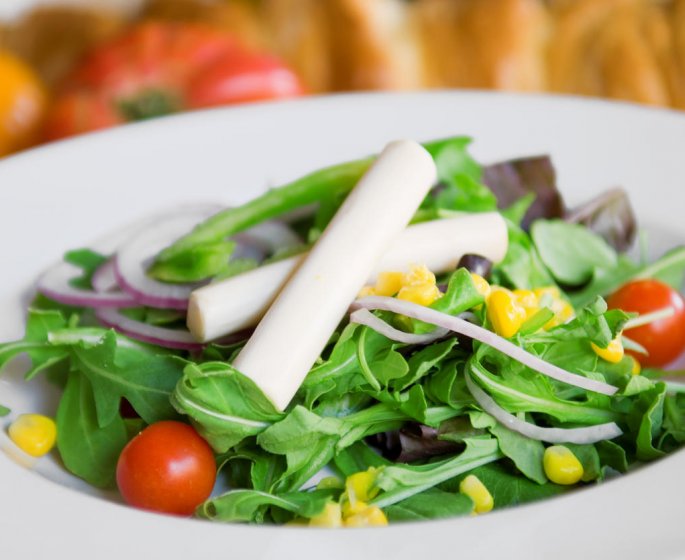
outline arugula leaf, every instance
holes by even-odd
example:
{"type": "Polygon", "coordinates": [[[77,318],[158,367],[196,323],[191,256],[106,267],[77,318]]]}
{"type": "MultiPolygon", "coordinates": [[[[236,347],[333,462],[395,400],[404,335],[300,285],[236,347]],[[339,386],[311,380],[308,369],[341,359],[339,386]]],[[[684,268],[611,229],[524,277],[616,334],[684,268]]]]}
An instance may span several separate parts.
{"type": "Polygon", "coordinates": [[[219,362],[207,362],[202,364],[190,364],[185,367],[183,375],[171,396],[171,403],[179,413],[188,415],[199,432],[217,452],[224,452],[246,438],[260,433],[283,416],[252,381],[227,363],[219,362]]]}
{"type": "Polygon", "coordinates": [[[69,376],[66,387],[58,408],[56,420],[57,426],[57,446],[62,460],[69,471],[96,487],[108,487],[113,486],[117,460],[129,437],[125,424],[119,415],[111,419],[110,423],[104,426],[99,425],[91,386],[86,376],[76,371],[72,371],[69,376]]]}
{"type": "Polygon", "coordinates": [[[537,249],[543,261],[555,278],[562,283],[573,286],[581,285],[592,278],[595,268],[613,268],[617,262],[617,254],[602,238],[594,234],[583,226],[576,224],[570,224],[560,220],[538,220],[531,226],[531,235],[537,249]]]}
{"type": "Polygon", "coordinates": [[[107,426],[118,413],[121,399],[125,397],[144,421],[149,424],[162,420],[174,418],[178,415],[169,401],[170,396],[183,373],[186,362],[180,358],[170,355],[154,355],[135,346],[119,345],[117,335],[112,331],[105,331],[100,343],[96,345],[77,345],[72,347],[73,356],[72,365],[88,377],[93,389],[99,426],[107,426]]]}
{"type": "Polygon", "coordinates": [[[196,513],[198,517],[214,521],[233,522],[263,522],[266,507],[273,507],[290,512],[299,517],[310,518],[321,513],[334,494],[331,490],[316,490],[305,492],[294,492],[279,494],[272,494],[262,491],[246,489],[239,489],[230,491],[218,497],[209,499],[199,507],[196,513]]]}
{"type": "Polygon", "coordinates": [[[301,406],[297,406],[282,420],[274,424],[258,435],[257,442],[263,449],[270,453],[286,456],[287,469],[276,486],[277,491],[297,490],[333,458],[334,450],[343,429],[343,421],[336,418],[323,418],[301,406]]]}
{"type": "Polygon", "coordinates": [[[342,450],[334,456],[333,462],[338,471],[345,477],[367,470],[370,467],[379,467],[392,464],[388,460],[384,458],[362,441],[360,441],[342,450]]]}
{"type": "Polygon", "coordinates": [[[680,290],[683,284],[683,277],[685,273],[685,247],[678,247],[668,252],[652,263],[640,266],[625,256],[619,256],[614,267],[596,268],[591,282],[579,291],[568,293],[569,297],[574,307],[578,308],[588,304],[599,295],[604,296],[612,293],[628,281],[639,278],[654,278],[664,281],[675,289],[680,290]]]}
{"type": "Polygon", "coordinates": [[[503,426],[502,424],[497,423],[489,429],[490,433],[496,437],[501,451],[504,455],[511,459],[521,473],[531,480],[539,484],[544,484],[548,481],[543,468],[543,463],[544,447],[542,442],[528,438],[503,426]]]}
{"type": "Polygon", "coordinates": [[[53,346],[48,342],[49,334],[55,330],[67,327],[69,322],[65,318],[61,312],[52,310],[42,310],[30,309],[24,339],[19,341],[0,344],[0,371],[15,357],[23,353],[27,353],[32,363],[30,370],[25,375],[29,380],[39,373],[48,369],[66,359],[69,354],[65,349],[53,346]]]}
{"type": "Polygon", "coordinates": [[[8,415],[11,411],[11,409],[4,406],[0,404],[0,417],[3,417],[8,415]]]}
{"type": "Polygon", "coordinates": [[[384,510],[388,519],[391,523],[401,521],[417,521],[441,519],[473,514],[474,508],[473,501],[465,495],[457,492],[447,492],[438,488],[431,488],[423,492],[410,497],[396,504],[389,506],[384,510]]]}
{"type": "Polygon", "coordinates": [[[581,479],[584,482],[589,482],[598,479],[601,475],[600,455],[594,445],[583,445],[567,443],[563,445],[570,449],[583,466],[583,475],[581,479]]]}
{"type": "Polygon", "coordinates": [[[636,455],[639,460],[653,460],[662,457],[665,453],[654,446],[654,441],[659,437],[663,419],[664,403],[666,391],[666,385],[660,382],[655,385],[653,390],[642,393],[638,396],[638,401],[635,414],[639,414],[639,424],[636,442],[636,455]]]}
{"type": "Polygon", "coordinates": [[[618,415],[612,410],[610,396],[588,393],[585,401],[565,400],[557,396],[549,379],[489,349],[482,351],[486,347],[481,347],[481,351],[471,359],[471,375],[496,400],[498,404],[511,412],[538,412],[547,414],[561,422],[569,422],[590,425],[616,420],[618,415]],[[498,368],[499,374],[494,376],[480,362],[485,355],[502,365],[498,368]]]}
{"type": "Polygon", "coordinates": [[[457,488],[462,479],[469,474],[476,475],[486,487],[493,497],[495,508],[503,508],[527,503],[556,496],[569,491],[569,487],[562,486],[551,483],[539,484],[519,475],[508,471],[505,467],[498,463],[492,463],[465,473],[446,484],[440,486],[444,489],[450,489],[457,488]]]}
{"type": "Polygon", "coordinates": [[[423,465],[394,465],[380,468],[377,472],[376,485],[384,491],[370,503],[383,508],[402,501],[472,469],[497,460],[502,457],[496,438],[487,438],[475,438],[466,440],[466,449],[460,454],[452,458],[423,465]]]}
{"type": "Polygon", "coordinates": [[[606,440],[596,443],[595,445],[601,465],[609,467],[619,472],[624,473],[628,471],[628,461],[625,449],[613,441],[606,440]]]}
{"type": "Polygon", "coordinates": [[[492,283],[524,289],[551,286],[555,285],[553,278],[543,262],[535,246],[526,232],[510,221],[507,221],[509,242],[507,253],[502,261],[493,268],[492,277],[492,283]]]}
{"type": "Polygon", "coordinates": [[[95,271],[107,261],[107,257],[90,249],[85,248],[67,252],[64,256],[64,261],[82,269],[83,275],[80,277],[72,279],[70,282],[73,287],[87,290],[92,289],[92,277],[95,271]]]}

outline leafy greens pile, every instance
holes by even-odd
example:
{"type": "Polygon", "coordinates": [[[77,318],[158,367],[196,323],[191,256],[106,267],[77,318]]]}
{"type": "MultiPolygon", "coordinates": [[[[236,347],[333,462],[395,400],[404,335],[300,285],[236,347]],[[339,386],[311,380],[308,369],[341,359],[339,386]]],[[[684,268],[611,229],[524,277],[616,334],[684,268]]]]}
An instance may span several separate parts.
{"type": "MultiPolygon", "coordinates": [[[[473,513],[473,501],[458,491],[461,479],[475,473],[493,495],[496,507],[506,507],[559,494],[569,489],[549,482],[542,467],[544,444],[506,428],[481,409],[466,385],[466,374],[507,411],[543,427],[579,427],[615,421],[624,433],[617,439],[584,445],[567,444],[584,466],[583,484],[598,482],[672,451],[685,442],[685,396],[661,379],[663,372],[651,369],[634,376],[630,357],[614,365],[600,359],[590,344],[606,347],[630,317],[619,311],[608,311],[602,297],[633,277],[656,277],[680,288],[685,268],[685,248],[677,248],[651,264],[637,263],[615,249],[627,248],[636,229],[630,208],[621,192],[580,209],[566,210],[554,183],[554,171],[547,157],[506,162],[483,168],[467,154],[467,138],[454,138],[426,144],[438,167],[440,180],[415,215],[416,222],[471,212],[501,210],[509,225],[508,256],[493,268],[491,282],[511,288],[562,287],[577,312],[572,320],[547,331],[539,328],[551,319],[544,309],[525,323],[513,340],[533,354],[569,371],[619,387],[618,393],[610,397],[552,381],[489,346],[454,335],[424,346],[396,343],[366,326],[343,322],[286,411],[279,412],[252,382],[231,366],[231,359],[243,344],[209,344],[200,352],[175,351],[136,341],[96,324],[89,310],[64,306],[39,295],[29,311],[25,339],[0,345],[0,369],[19,354],[27,354],[31,361],[26,380],[44,373],[64,389],[57,413],[59,454],[68,470],[97,487],[113,486],[117,457],[130,438],[145,425],[165,419],[188,419],[216,451],[218,470],[230,490],[209,499],[196,515],[221,521],[282,523],[318,515],[344,492],[343,478],[372,468],[375,496],[371,503],[381,507],[391,521],[432,519],[473,513]],[[339,480],[316,486],[310,482],[325,466],[339,480]]],[[[224,275],[233,244],[225,238],[253,225],[316,204],[316,209],[292,224],[310,243],[316,239],[353,185],[372,162],[371,158],[324,169],[210,219],[161,254],[149,272],[158,279],[177,282],[224,275]]],[[[478,324],[487,326],[482,297],[465,267],[443,277],[445,294],[431,306],[451,316],[470,311],[478,324]]],[[[81,283],[88,285],[94,269],[106,258],[84,249],[67,256],[85,271],[81,283]]],[[[179,314],[141,308],[127,311],[152,324],[178,324],[179,314]]],[[[377,311],[380,318],[410,332],[424,333],[432,327],[393,313],[377,311]]]]}

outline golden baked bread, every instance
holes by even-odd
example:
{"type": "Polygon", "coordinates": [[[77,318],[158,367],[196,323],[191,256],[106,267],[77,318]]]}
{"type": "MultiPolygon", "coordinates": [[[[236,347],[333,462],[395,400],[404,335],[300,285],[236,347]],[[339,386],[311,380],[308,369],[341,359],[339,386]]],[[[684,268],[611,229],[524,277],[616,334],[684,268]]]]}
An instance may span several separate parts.
{"type": "Polygon", "coordinates": [[[97,43],[113,36],[121,30],[125,22],[123,17],[110,11],[96,8],[46,7],[36,9],[11,26],[6,26],[0,36],[0,45],[11,50],[32,64],[46,84],[51,85],[58,83],[82,56],[97,43]]]}
{"type": "MultiPolygon", "coordinates": [[[[203,22],[231,32],[247,45],[270,50],[292,65],[312,93],[377,89],[472,88],[559,92],[626,100],[685,109],[685,0],[230,0],[148,0],[139,17],[203,22]]],[[[87,48],[121,29],[122,18],[97,9],[41,8],[0,34],[0,40],[34,64],[49,84],[58,80],[87,48]]]]}

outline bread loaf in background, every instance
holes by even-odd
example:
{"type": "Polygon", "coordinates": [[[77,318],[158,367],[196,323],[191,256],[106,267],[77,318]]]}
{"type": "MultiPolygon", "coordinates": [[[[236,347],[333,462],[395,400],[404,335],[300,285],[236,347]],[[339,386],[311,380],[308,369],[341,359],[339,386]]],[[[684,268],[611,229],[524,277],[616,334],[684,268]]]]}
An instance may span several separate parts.
{"type": "MultiPolygon", "coordinates": [[[[290,63],[313,93],[355,90],[445,88],[468,88],[559,92],[634,101],[647,104],[685,108],[685,0],[198,0],[148,0],[136,17],[202,22],[231,32],[249,46],[270,50],[290,63]]],[[[58,83],[78,59],[95,44],[119,32],[126,23],[121,16],[98,9],[41,8],[0,32],[0,42],[31,62],[50,85],[58,83]]]]}

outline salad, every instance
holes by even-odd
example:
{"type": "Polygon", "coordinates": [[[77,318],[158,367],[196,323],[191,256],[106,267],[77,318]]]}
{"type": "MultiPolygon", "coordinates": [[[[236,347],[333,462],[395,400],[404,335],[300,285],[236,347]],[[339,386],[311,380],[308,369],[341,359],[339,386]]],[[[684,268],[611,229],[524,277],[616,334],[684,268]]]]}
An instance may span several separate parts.
{"type": "MultiPolygon", "coordinates": [[[[352,197],[383,159],[372,157],[319,170],[234,208],[205,206],[172,210],[68,254],[38,280],[38,292],[29,309],[24,339],[0,344],[0,369],[21,353],[31,358],[26,380],[45,374],[63,390],[56,419],[14,411],[8,434],[23,451],[39,457],[54,445],[68,471],[99,488],[118,487],[125,501],[143,509],[220,521],[338,527],[356,527],[475,514],[550,497],[615,477],[675,450],[685,441],[685,387],[669,379],[664,368],[685,350],[685,304],[679,293],[685,271],[685,247],[677,247],[653,261],[629,256],[638,230],[626,193],[613,189],[576,208],[567,208],[556,186],[552,162],[543,155],[482,166],[468,154],[469,138],[455,137],[423,144],[438,175],[410,213],[410,224],[394,238],[354,292],[313,364],[289,394],[243,369],[245,348],[259,341],[257,356],[271,364],[264,376],[275,376],[308,341],[293,342],[285,351],[271,352],[261,328],[296,277],[347,212],[352,197]]],[[[288,339],[294,340],[318,318],[293,304],[288,339]]],[[[401,192],[376,213],[391,213],[401,207],[401,192]]],[[[355,268],[355,252],[335,256],[346,267],[355,268]]],[[[372,224],[364,223],[360,234],[373,238],[372,224]]],[[[324,315],[330,302],[314,299],[324,315]]]]}

